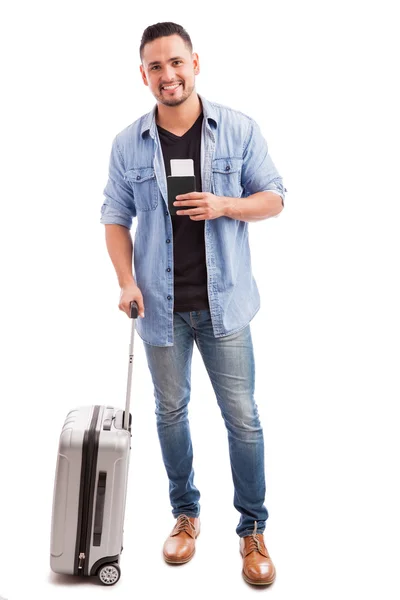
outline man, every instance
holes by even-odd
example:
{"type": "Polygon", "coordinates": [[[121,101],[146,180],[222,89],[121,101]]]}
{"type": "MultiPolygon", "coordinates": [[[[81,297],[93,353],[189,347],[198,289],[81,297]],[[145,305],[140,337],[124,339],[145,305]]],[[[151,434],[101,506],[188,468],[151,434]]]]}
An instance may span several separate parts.
{"type": "MultiPolygon", "coordinates": [[[[117,274],[121,292],[119,308],[128,314],[131,300],[138,301],[139,313],[136,328],[143,341],[154,388],[158,437],[169,482],[170,499],[176,523],[163,548],[164,559],[170,563],[186,563],[195,553],[195,541],[200,531],[200,493],[194,484],[193,453],[188,418],[193,341],[197,345],[212,383],[227,430],[234,491],[234,505],[241,515],[236,531],[243,560],[243,576],[248,583],[259,585],[271,584],[275,577],[275,569],[264,542],[263,534],[268,513],[264,505],[265,489],[263,433],[254,397],[254,357],[249,323],[259,309],[259,292],[252,276],[247,223],[275,216],[282,210],[286,189],[268,153],[267,145],[255,121],[242,113],[212,102],[195,92],[195,78],[200,69],[198,54],[193,53],[190,37],[180,25],[168,22],[150,26],[144,31],[140,47],[141,75],[157,102],[154,108],[118,134],[113,143],[101,221],[105,225],[107,249],[117,274]],[[197,192],[177,196],[175,207],[185,207],[172,216],[168,208],[167,177],[171,175],[171,159],[193,159],[197,192]],[[133,216],[138,219],[133,250],[130,232],[133,216]],[[132,275],[132,252],[135,270],[132,275]]],[[[216,510],[222,511],[215,498],[216,510]]]]}

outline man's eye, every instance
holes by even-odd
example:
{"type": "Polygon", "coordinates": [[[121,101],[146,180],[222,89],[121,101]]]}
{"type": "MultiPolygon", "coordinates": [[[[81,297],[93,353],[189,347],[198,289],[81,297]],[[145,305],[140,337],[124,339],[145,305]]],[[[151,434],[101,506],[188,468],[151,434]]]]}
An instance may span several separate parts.
{"type": "MultiPolygon", "coordinates": [[[[155,70],[155,69],[159,68],[159,65],[156,65],[152,67],[151,70],[155,70]]],[[[180,60],[177,60],[172,62],[176,63],[182,63],[182,61],[180,60]]]]}

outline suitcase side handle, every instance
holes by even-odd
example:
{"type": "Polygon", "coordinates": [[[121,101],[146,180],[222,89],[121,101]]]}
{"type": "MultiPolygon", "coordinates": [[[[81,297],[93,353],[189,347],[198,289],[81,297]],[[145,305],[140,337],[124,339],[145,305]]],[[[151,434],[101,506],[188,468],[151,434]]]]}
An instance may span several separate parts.
{"type": "Polygon", "coordinates": [[[138,306],[136,301],[131,301],[130,306],[130,317],[132,320],[131,334],[129,348],[128,372],[128,376],[126,396],[126,403],[125,408],[124,421],[123,425],[124,429],[129,430],[129,421],[130,401],[131,391],[132,371],[134,342],[135,320],[138,316],[138,306]]]}
{"type": "Polygon", "coordinates": [[[94,523],[93,538],[93,546],[100,546],[102,537],[104,516],[104,508],[105,502],[106,488],[107,472],[100,471],[98,477],[96,498],[95,513],[94,523]]]}

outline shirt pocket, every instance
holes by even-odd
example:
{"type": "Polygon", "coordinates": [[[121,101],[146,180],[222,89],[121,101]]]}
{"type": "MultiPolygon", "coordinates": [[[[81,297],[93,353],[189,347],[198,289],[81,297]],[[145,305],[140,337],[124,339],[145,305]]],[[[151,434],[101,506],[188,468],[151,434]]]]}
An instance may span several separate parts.
{"type": "Polygon", "coordinates": [[[135,208],[140,211],[147,211],[154,210],[158,204],[158,187],[153,167],[140,167],[128,170],[125,174],[125,178],[130,184],[132,188],[134,197],[135,208]]]}
{"type": "Polygon", "coordinates": [[[218,196],[238,197],[242,196],[243,189],[241,185],[241,174],[243,159],[241,158],[218,158],[212,160],[212,178],[214,194],[218,196]]]}

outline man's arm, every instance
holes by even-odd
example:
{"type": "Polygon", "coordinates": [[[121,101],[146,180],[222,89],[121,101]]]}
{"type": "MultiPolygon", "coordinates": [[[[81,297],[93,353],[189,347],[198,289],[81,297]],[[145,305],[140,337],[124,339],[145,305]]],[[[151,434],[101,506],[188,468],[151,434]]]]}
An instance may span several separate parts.
{"type": "Polygon", "coordinates": [[[117,136],[113,142],[109,165],[109,176],[104,192],[105,199],[101,209],[101,217],[100,222],[105,225],[107,249],[117,274],[120,286],[129,285],[134,281],[132,273],[132,260],[133,246],[130,231],[133,218],[136,214],[132,189],[126,182],[124,177],[125,169],[121,152],[118,145],[117,136]]]}
{"type": "Polygon", "coordinates": [[[144,318],[144,304],[142,294],[134,279],[132,270],[133,245],[130,230],[133,218],[137,215],[132,190],[124,178],[125,169],[121,152],[118,147],[118,142],[116,137],[112,149],[110,159],[108,182],[104,190],[105,199],[101,209],[101,223],[105,225],[106,243],[108,252],[116,272],[121,291],[119,309],[123,311],[130,317],[130,301],[137,301],[140,317],[144,318]]]}
{"type": "Polygon", "coordinates": [[[227,198],[227,208],[226,216],[245,221],[255,221],[278,216],[283,209],[286,189],[269,153],[267,143],[257,123],[251,118],[249,125],[249,130],[243,154],[243,162],[241,180],[244,192],[242,198],[227,198]]]}
{"type": "Polygon", "coordinates": [[[105,224],[106,240],[106,244],[108,252],[117,275],[118,281],[121,288],[131,285],[136,283],[133,276],[132,269],[132,262],[133,246],[130,232],[128,228],[124,226],[116,224],[105,224]]]}
{"type": "Polygon", "coordinates": [[[281,196],[274,192],[266,191],[255,193],[245,198],[241,198],[225,197],[226,204],[224,212],[224,216],[238,220],[250,222],[258,221],[277,216],[283,209],[283,200],[281,196]]]}
{"type": "Polygon", "coordinates": [[[113,141],[109,164],[109,174],[107,183],[103,193],[105,197],[101,210],[101,217],[100,222],[105,225],[108,224],[117,224],[130,229],[132,225],[132,221],[136,214],[136,209],[132,189],[125,179],[125,167],[122,155],[118,145],[118,136],[113,141]]]}
{"type": "Polygon", "coordinates": [[[119,284],[121,291],[119,305],[119,309],[123,311],[130,317],[130,304],[133,300],[137,302],[139,315],[142,319],[145,317],[143,296],[133,277],[132,270],[132,259],[133,245],[129,229],[124,226],[116,224],[105,224],[106,238],[107,249],[117,275],[119,284]]]}

